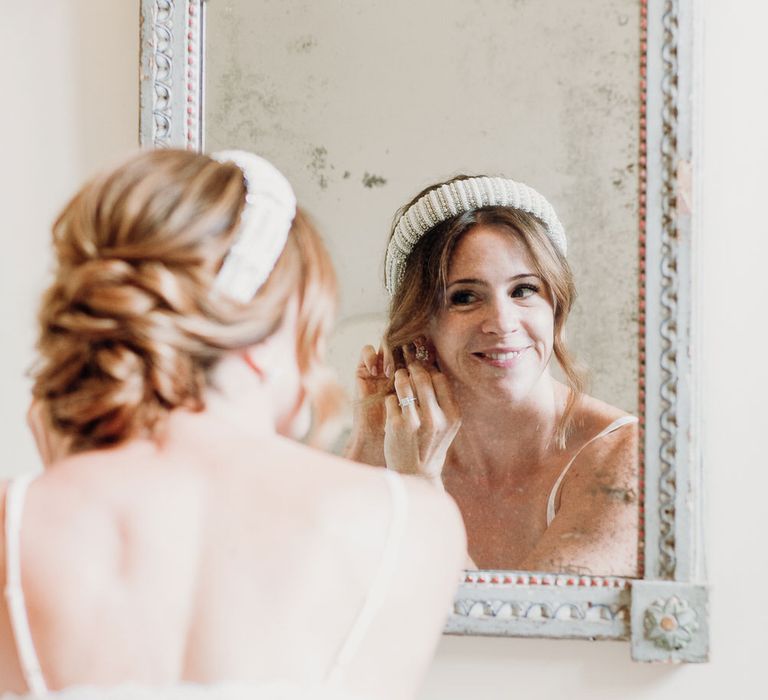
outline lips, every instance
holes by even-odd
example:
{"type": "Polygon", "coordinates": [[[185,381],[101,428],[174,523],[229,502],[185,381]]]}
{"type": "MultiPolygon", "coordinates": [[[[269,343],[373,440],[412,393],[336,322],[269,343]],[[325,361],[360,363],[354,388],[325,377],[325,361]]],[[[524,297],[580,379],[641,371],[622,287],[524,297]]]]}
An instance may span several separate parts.
{"type": "Polygon", "coordinates": [[[480,355],[488,358],[494,360],[501,360],[501,361],[513,359],[519,357],[522,351],[508,351],[506,352],[497,352],[477,353],[480,355]]]}
{"type": "Polygon", "coordinates": [[[489,349],[482,351],[474,352],[471,354],[486,363],[501,367],[511,366],[524,354],[528,347],[520,347],[518,348],[499,348],[489,349]]]}

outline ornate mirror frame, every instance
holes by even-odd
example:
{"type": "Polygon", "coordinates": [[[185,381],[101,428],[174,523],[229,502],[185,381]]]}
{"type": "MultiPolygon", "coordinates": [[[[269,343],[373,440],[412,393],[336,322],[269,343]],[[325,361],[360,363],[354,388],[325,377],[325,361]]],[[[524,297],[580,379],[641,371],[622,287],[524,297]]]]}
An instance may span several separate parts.
{"type": "MultiPolygon", "coordinates": [[[[698,412],[699,377],[696,348],[695,242],[698,232],[696,121],[698,113],[695,88],[701,35],[694,0],[639,0],[641,56],[640,113],[639,241],[640,411],[643,434],[641,462],[642,530],[639,553],[644,577],[637,579],[519,571],[466,571],[445,631],[451,634],[630,640],[632,658],[641,661],[706,661],[708,657],[708,594],[704,565],[702,477],[698,412]]],[[[146,147],[179,147],[201,150],[203,142],[205,0],[141,0],[140,141],[146,147]]]]}

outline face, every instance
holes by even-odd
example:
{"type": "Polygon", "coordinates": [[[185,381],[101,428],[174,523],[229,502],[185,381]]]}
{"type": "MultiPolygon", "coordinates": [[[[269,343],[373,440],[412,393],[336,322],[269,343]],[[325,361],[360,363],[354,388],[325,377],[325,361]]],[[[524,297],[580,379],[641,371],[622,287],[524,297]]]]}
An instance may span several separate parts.
{"type": "Polygon", "coordinates": [[[477,392],[490,399],[497,397],[512,401],[524,400],[548,372],[548,366],[553,350],[554,316],[552,302],[544,282],[536,273],[530,256],[522,242],[503,228],[491,226],[477,226],[462,237],[453,254],[448,272],[446,301],[431,325],[430,334],[441,368],[462,393],[477,392]]]}

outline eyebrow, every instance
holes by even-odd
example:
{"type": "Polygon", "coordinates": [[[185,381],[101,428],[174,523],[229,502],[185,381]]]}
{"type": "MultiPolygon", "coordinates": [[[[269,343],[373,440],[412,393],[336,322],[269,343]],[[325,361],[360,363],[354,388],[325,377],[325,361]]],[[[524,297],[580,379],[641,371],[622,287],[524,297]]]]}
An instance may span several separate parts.
{"type": "MultiPolygon", "coordinates": [[[[488,283],[480,279],[472,278],[461,278],[448,283],[448,287],[459,284],[472,284],[483,285],[488,283]]],[[[541,280],[541,278],[538,274],[532,273],[522,273],[507,279],[507,282],[512,282],[524,278],[532,277],[541,280]]]]}

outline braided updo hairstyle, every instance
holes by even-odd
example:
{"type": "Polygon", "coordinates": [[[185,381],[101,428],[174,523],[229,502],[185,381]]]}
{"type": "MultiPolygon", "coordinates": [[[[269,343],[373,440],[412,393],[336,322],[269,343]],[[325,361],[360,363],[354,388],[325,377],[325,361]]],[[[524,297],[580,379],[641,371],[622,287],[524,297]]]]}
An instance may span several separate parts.
{"type": "Polygon", "coordinates": [[[285,248],[269,278],[249,304],[238,303],[212,291],[213,281],[235,236],[246,195],[242,171],[233,163],[220,163],[202,155],[180,150],[158,150],[139,153],[116,169],[92,180],[69,202],[53,226],[53,241],[57,263],[53,282],[43,297],[40,313],[39,360],[33,371],[35,397],[40,401],[51,427],[69,439],[72,452],[112,445],[136,436],[151,436],[169,411],[181,407],[195,411],[204,409],[204,392],[212,369],[225,352],[261,342],[278,327],[291,296],[299,295],[297,354],[306,394],[313,406],[316,426],[335,412],[336,401],[319,364],[336,304],[336,279],[326,250],[303,211],[298,208],[285,248]]]}

